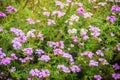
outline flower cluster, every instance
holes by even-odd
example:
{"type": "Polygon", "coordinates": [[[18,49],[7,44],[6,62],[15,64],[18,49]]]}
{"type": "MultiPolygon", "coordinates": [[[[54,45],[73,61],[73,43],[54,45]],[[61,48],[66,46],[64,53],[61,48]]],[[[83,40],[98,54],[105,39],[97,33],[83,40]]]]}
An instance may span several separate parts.
{"type": "Polygon", "coordinates": [[[6,14],[2,12],[0,12],[0,17],[6,17],[6,14]]]}
{"type": "Polygon", "coordinates": [[[31,69],[29,73],[33,76],[35,76],[41,79],[41,78],[45,78],[50,76],[50,71],[46,69],[41,70],[35,69],[31,69]]]}
{"type": "Polygon", "coordinates": [[[7,13],[11,14],[13,12],[17,12],[17,9],[12,6],[8,6],[6,9],[7,13]]]}
{"type": "Polygon", "coordinates": [[[89,30],[91,31],[91,35],[95,38],[96,38],[100,35],[100,31],[102,31],[98,28],[93,26],[89,26],[89,30]]]}
{"type": "Polygon", "coordinates": [[[43,61],[47,62],[51,59],[50,58],[48,55],[43,55],[39,58],[37,59],[43,61]]]}
{"type": "Polygon", "coordinates": [[[66,20],[65,24],[66,23],[70,24],[68,25],[73,25],[74,22],[78,22],[79,20],[79,16],[78,16],[75,14],[74,14],[69,18],[71,19],[66,20]]]}

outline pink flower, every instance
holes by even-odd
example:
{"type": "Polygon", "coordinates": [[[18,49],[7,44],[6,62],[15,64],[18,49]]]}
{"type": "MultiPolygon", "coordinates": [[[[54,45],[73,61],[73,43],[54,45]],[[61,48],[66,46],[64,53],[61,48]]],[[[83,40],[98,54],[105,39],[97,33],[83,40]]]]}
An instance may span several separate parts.
{"type": "Polygon", "coordinates": [[[94,79],[97,80],[101,80],[103,78],[99,75],[94,75],[94,79]]]}
{"type": "Polygon", "coordinates": [[[51,59],[50,58],[48,55],[43,55],[37,60],[39,60],[47,62],[51,59]]]}
{"type": "Polygon", "coordinates": [[[29,24],[34,24],[36,23],[32,20],[34,19],[29,18],[27,19],[26,19],[29,24]]]}
{"type": "Polygon", "coordinates": [[[112,75],[112,79],[113,78],[116,80],[120,79],[120,74],[117,73],[113,73],[112,75]]]}
{"type": "Polygon", "coordinates": [[[54,49],[54,55],[58,55],[61,54],[62,56],[63,52],[61,49],[54,49]]]}
{"type": "Polygon", "coordinates": [[[84,52],[84,55],[86,55],[91,59],[92,58],[94,54],[91,52],[88,51],[84,52]]]}
{"type": "Polygon", "coordinates": [[[1,64],[5,65],[5,66],[10,64],[11,62],[11,58],[7,57],[5,58],[3,58],[0,63],[1,64]]]}
{"type": "Polygon", "coordinates": [[[116,21],[116,17],[114,16],[108,16],[107,19],[108,20],[112,23],[116,21]]]}
{"type": "Polygon", "coordinates": [[[70,68],[73,73],[76,73],[81,71],[80,67],[76,65],[72,65],[70,68]]]}
{"type": "Polygon", "coordinates": [[[56,1],[56,6],[59,6],[62,10],[64,8],[64,4],[62,2],[58,1],[56,1]]]}
{"type": "Polygon", "coordinates": [[[98,66],[98,62],[93,60],[90,60],[89,66],[98,66]]]}
{"type": "Polygon", "coordinates": [[[112,65],[115,70],[119,70],[120,68],[120,66],[116,63],[112,65]]]}
{"type": "Polygon", "coordinates": [[[24,48],[23,52],[29,55],[32,55],[33,51],[32,48],[24,48]]]}
{"type": "Polygon", "coordinates": [[[78,14],[84,14],[85,12],[84,8],[80,7],[82,8],[78,8],[77,11],[78,14]]]}
{"type": "Polygon", "coordinates": [[[56,24],[54,20],[48,19],[47,25],[48,24],[50,26],[54,24],[56,24]]]}
{"type": "Polygon", "coordinates": [[[7,13],[11,14],[13,12],[17,12],[17,9],[12,6],[8,6],[6,9],[7,13]]]}
{"type": "Polygon", "coordinates": [[[43,16],[44,15],[48,17],[50,16],[50,12],[43,12],[43,16]]]}
{"type": "Polygon", "coordinates": [[[6,17],[6,14],[2,12],[0,12],[0,17],[6,17]]]}
{"type": "Polygon", "coordinates": [[[120,51],[120,43],[118,43],[117,46],[117,50],[120,51]]]}
{"type": "Polygon", "coordinates": [[[4,31],[2,27],[0,27],[0,32],[3,32],[4,31]]]}
{"type": "Polygon", "coordinates": [[[58,65],[57,67],[58,69],[62,69],[62,71],[66,73],[70,73],[70,69],[64,65],[58,65]]]}

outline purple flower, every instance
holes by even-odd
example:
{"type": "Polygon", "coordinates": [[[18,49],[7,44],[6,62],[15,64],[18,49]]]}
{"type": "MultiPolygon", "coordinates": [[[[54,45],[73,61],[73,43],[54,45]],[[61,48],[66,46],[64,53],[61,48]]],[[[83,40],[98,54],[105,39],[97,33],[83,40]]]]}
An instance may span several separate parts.
{"type": "Polygon", "coordinates": [[[119,70],[120,68],[120,66],[116,63],[112,65],[115,70],[119,70]]]}
{"type": "Polygon", "coordinates": [[[30,18],[26,19],[29,24],[35,24],[34,20],[30,18]]]}
{"type": "Polygon", "coordinates": [[[40,71],[41,70],[35,69],[31,69],[29,73],[30,74],[33,76],[35,76],[39,78],[43,78],[51,76],[50,75],[50,71],[48,69],[44,69],[40,71]]]}
{"type": "Polygon", "coordinates": [[[105,65],[108,65],[109,64],[107,60],[103,58],[101,58],[97,59],[105,65]]]}
{"type": "Polygon", "coordinates": [[[78,42],[78,36],[73,36],[72,38],[73,42],[78,42]]]}
{"type": "Polygon", "coordinates": [[[112,6],[111,10],[112,12],[116,12],[120,11],[120,7],[116,5],[112,6]]]}
{"type": "Polygon", "coordinates": [[[94,75],[94,79],[97,80],[101,80],[103,78],[99,75],[94,75]]]}
{"type": "Polygon", "coordinates": [[[41,54],[39,55],[44,54],[44,51],[41,49],[36,49],[35,54],[41,54]]]}
{"type": "Polygon", "coordinates": [[[33,51],[32,48],[24,48],[23,52],[29,55],[32,55],[33,51]]]}
{"type": "Polygon", "coordinates": [[[56,1],[56,6],[59,6],[62,10],[64,8],[64,4],[62,2],[58,1],[56,1]]]}
{"type": "Polygon", "coordinates": [[[26,36],[20,36],[19,38],[18,36],[19,42],[23,42],[23,43],[27,41],[26,36]]]}
{"type": "Polygon", "coordinates": [[[58,69],[62,69],[62,71],[66,73],[70,73],[70,69],[64,65],[58,65],[57,67],[58,69]]]}
{"type": "Polygon", "coordinates": [[[50,26],[54,24],[56,24],[54,20],[48,19],[47,25],[48,24],[50,26]]]}
{"type": "Polygon", "coordinates": [[[108,20],[112,23],[116,21],[116,17],[114,16],[108,16],[107,19],[108,20]]]}
{"type": "Polygon", "coordinates": [[[93,60],[90,60],[89,66],[98,66],[98,62],[93,60]]]}
{"type": "Polygon", "coordinates": [[[27,80],[35,80],[32,78],[27,78],[27,80]]]}
{"type": "Polygon", "coordinates": [[[11,57],[15,60],[17,60],[19,58],[13,53],[12,52],[11,57]]]}
{"type": "Polygon", "coordinates": [[[13,12],[17,12],[17,9],[12,6],[8,6],[6,9],[7,13],[11,14],[13,12]]]}
{"type": "Polygon", "coordinates": [[[71,54],[67,53],[64,53],[63,51],[62,57],[68,58],[70,60],[71,64],[74,64],[74,60],[71,54]]]}
{"type": "Polygon", "coordinates": [[[0,17],[6,17],[6,14],[2,12],[0,12],[0,17]]]}
{"type": "Polygon", "coordinates": [[[46,69],[45,69],[41,70],[41,71],[39,75],[39,78],[43,78],[51,76],[50,75],[50,71],[46,69]]]}
{"type": "Polygon", "coordinates": [[[91,52],[88,51],[84,52],[84,55],[86,55],[91,59],[92,58],[94,54],[91,52]]]}
{"type": "Polygon", "coordinates": [[[15,28],[10,28],[10,31],[17,35],[18,36],[24,36],[24,32],[22,30],[15,28]]]}
{"type": "Polygon", "coordinates": [[[7,57],[2,59],[0,64],[7,65],[11,63],[11,58],[7,57]]]}
{"type": "Polygon", "coordinates": [[[63,52],[61,49],[54,49],[54,55],[58,55],[61,54],[62,56],[63,52]]]}
{"type": "Polygon", "coordinates": [[[19,42],[15,42],[13,43],[13,47],[15,50],[19,50],[22,46],[23,45],[19,42]]]}
{"type": "Polygon", "coordinates": [[[0,27],[0,32],[3,32],[4,31],[2,27],[0,27]]]}
{"type": "Polygon", "coordinates": [[[16,69],[17,68],[13,67],[8,71],[13,72],[17,71],[16,70],[16,69]]]}
{"type": "Polygon", "coordinates": [[[70,68],[73,73],[76,73],[81,71],[80,67],[76,65],[72,65],[70,68]]]}
{"type": "Polygon", "coordinates": [[[78,14],[84,14],[85,12],[84,8],[80,7],[82,8],[78,8],[77,11],[78,14]]]}
{"type": "Polygon", "coordinates": [[[22,63],[26,63],[24,62],[28,61],[24,58],[19,58],[19,59],[22,63]]]}
{"type": "Polygon", "coordinates": [[[40,33],[36,36],[42,41],[44,40],[43,36],[44,35],[40,33]]]}
{"type": "Polygon", "coordinates": [[[120,79],[120,74],[117,73],[113,73],[112,75],[112,79],[113,78],[116,80],[120,79]]]}
{"type": "Polygon", "coordinates": [[[0,57],[1,59],[7,56],[6,55],[6,54],[2,52],[2,48],[0,48],[0,57]]]}
{"type": "Polygon", "coordinates": [[[90,25],[89,28],[90,32],[91,30],[91,35],[95,38],[96,38],[100,35],[100,31],[102,31],[98,28],[90,25]]]}
{"type": "Polygon", "coordinates": [[[38,69],[31,69],[29,73],[30,74],[33,76],[38,76],[40,72],[38,69]]]}
{"type": "Polygon", "coordinates": [[[97,50],[96,53],[97,55],[104,56],[103,52],[101,50],[97,50]]]}
{"type": "Polygon", "coordinates": [[[120,43],[118,43],[117,46],[117,50],[120,51],[120,43]]]}
{"type": "Polygon", "coordinates": [[[37,31],[34,29],[33,29],[27,32],[27,38],[30,37],[34,38],[35,37],[36,37],[34,33],[35,32],[37,31]]]}
{"type": "Polygon", "coordinates": [[[51,59],[50,58],[48,55],[43,55],[37,60],[39,60],[47,62],[51,59]]]}

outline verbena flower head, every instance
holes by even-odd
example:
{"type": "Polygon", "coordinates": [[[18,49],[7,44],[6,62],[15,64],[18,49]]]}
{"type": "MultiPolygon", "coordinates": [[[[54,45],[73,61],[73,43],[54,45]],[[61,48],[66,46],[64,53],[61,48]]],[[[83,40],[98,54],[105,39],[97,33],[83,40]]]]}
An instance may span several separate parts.
{"type": "Polygon", "coordinates": [[[112,76],[112,78],[116,80],[120,79],[120,74],[118,73],[113,73],[112,76]]]}
{"type": "Polygon", "coordinates": [[[58,69],[62,69],[62,71],[66,73],[70,73],[70,69],[64,65],[58,65],[57,67],[58,69]]]}
{"type": "Polygon", "coordinates": [[[18,58],[15,53],[11,53],[11,56],[13,60],[17,60],[18,58]]]}
{"type": "Polygon", "coordinates": [[[35,52],[35,54],[40,54],[38,55],[44,54],[44,51],[41,49],[36,49],[35,52]]]}
{"type": "Polygon", "coordinates": [[[93,60],[90,60],[89,66],[98,66],[98,62],[93,60]]]}
{"type": "Polygon", "coordinates": [[[111,9],[112,12],[120,12],[120,7],[117,5],[113,5],[111,9]]]}
{"type": "Polygon", "coordinates": [[[83,14],[84,18],[90,18],[94,15],[90,12],[87,12],[83,14]]]}
{"type": "Polygon", "coordinates": [[[112,65],[115,70],[120,70],[120,65],[119,65],[116,63],[112,65]]]}
{"type": "Polygon", "coordinates": [[[117,50],[120,51],[120,43],[118,43],[117,46],[117,50]]]}
{"type": "Polygon", "coordinates": [[[61,54],[62,56],[63,52],[61,49],[54,49],[54,55],[58,55],[61,54]]]}
{"type": "Polygon", "coordinates": [[[16,69],[17,68],[13,67],[8,71],[13,72],[17,71],[16,70],[16,69]]]}
{"type": "Polygon", "coordinates": [[[62,10],[64,8],[64,4],[62,2],[58,1],[56,1],[56,6],[59,6],[62,10]]]}
{"type": "Polygon", "coordinates": [[[17,28],[10,28],[10,31],[14,33],[15,35],[20,36],[24,36],[25,35],[23,31],[17,28]]]}
{"type": "Polygon", "coordinates": [[[8,6],[6,9],[7,13],[11,14],[13,12],[17,12],[17,9],[16,8],[12,6],[8,6]]]}
{"type": "Polygon", "coordinates": [[[114,16],[108,16],[107,19],[108,20],[112,23],[116,21],[116,17],[114,16]]]}
{"type": "Polygon", "coordinates": [[[37,60],[39,60],[47,62],[51,59],[50,58],[48,55],[43,55],[37,60]]]}
{"type": "Polygon", "coordinates": [[[91,26],[90,24],[89,29],[91,31],[91,35],[95,38],[98,38],[96,37],[100,36],[100,32],[101,30],[97,27],[91,26]]]}
{"type": "Polygon", "coordinates": [[[80,7],[82,8],[78,8],[77,11],[78,14],[84,14],[85,12],[84,8],[80,7]]]}
{"type": "Polygon", "coordinates": [[[84,54],[85,55],[89,57],[91,59],[93,56],[95,54],[89,51],[85,51],[84,54]]]}
{"type": "Polygon", "coordinates": [[[6,14],[2,12],[0,12],[0,17],[6,17],[6,14]]]}
{"type": "Polygon", "coordinates": [[[4,31],[2,27],[0,27],[0,32],[3,32],[4,31]]]}
{"type": "Polygon", "coordinates": [[[50,12],[43,12],[43,16],[44,15],[48,17],[50,16],[50,12]]]}
{"type": "Polygon", "coordinates": [[[28,31],[26,37],[29,38],[27,37],[32,37],[32,38],[36,37],[34,33],[35,32],[37,31],[34,29],[30,29],[32,30],[28,31]]]}
{"type": "Polygon", "coordinates": [[[0,63],[1,64],[5,65],[5,66],[10,64],[11,62],[11,58],[7,57],[5,58],[3,58],[0,63]]]}
{"type": "Polygon", "coordinates": [[[47,25],[48,24],[50,26],[56,24],[54,20],[48,19],[47,25]]]}
{"type": "Polygon", "coordinates": [[[102,65],[108,65],[109,64],[107,60],[103,58],[99,58],[98,60],[104,64],[102,65]]]}
{"type": "Polygon", "coordinates": [[[104,56],[103,52],[101,50],[97,50],[96,53],[97,55],[104,56]]]}
{"type": "Polygon", "coordinates": [[[73,73],[76,73],[81,71],[80,67],[76,65],[72,65],[70,68],[73,73]]]}
{"type": "Polygon", "coordinates": [[[33,51],[32,48],[25,48],[24,47],[23,52],[29,55],[32,55],[33,51]]]}
{"type": "Polygon", "coordinates": [[[23,45],[19,42],[15,42],[13,43],[13,47],[15,50],[19,50],[22,46],[23,45]]]}
{"type": "Polygon", "coordinates": [[[32,18],[29,18],[25,20],[30,24],[35,24],[34,20],[32,18]]]}
{"type": "Polygon", "coordinates": [[[103,78],[99,75],[94,75],[94,79],[97,80],[101,80],[103,78]]]}

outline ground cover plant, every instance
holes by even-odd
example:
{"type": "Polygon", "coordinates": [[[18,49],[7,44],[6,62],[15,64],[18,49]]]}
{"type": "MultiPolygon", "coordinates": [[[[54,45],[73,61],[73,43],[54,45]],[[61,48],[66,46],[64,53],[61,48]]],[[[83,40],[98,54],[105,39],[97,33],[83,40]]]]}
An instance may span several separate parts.
{"type": "Polygon", "coordinates": [[[103,0],[48,0],[0,0],[0,79],[3,80],[119,80],[120,78],[120,21],[120,3],[115,2],[111,2],[103,0]]]}

